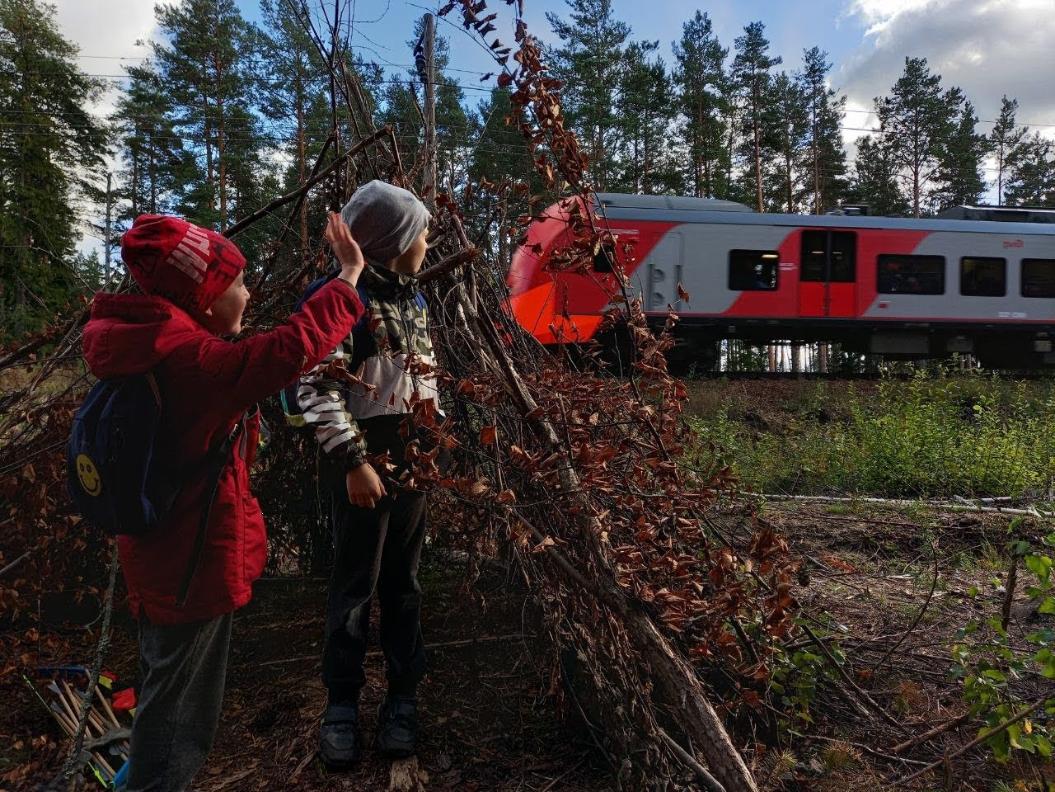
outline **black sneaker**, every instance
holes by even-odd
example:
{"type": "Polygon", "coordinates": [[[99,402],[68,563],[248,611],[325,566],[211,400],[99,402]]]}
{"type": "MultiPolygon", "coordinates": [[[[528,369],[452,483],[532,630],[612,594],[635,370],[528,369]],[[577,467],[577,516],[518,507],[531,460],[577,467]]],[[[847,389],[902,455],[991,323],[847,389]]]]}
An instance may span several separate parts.
{"type": "Polygon", "coordinates": [[[416,753],[418,724],[416,699],[412,696],[387,695],[380,707],[378,714],[378,729],[375,743],[378,751],[387,756],[397,758],[412,756],[416,753]]]}
{"type": "Polygon", "coordinates": [[[320,735],[319,753],[324,763],[329,769],[336,770],[348,769],[360,761],[362,754],[358,731],[359,719],[359,708],[357,703],[346,703],[342,704],[329,704],[323,718],[320,735]]]}

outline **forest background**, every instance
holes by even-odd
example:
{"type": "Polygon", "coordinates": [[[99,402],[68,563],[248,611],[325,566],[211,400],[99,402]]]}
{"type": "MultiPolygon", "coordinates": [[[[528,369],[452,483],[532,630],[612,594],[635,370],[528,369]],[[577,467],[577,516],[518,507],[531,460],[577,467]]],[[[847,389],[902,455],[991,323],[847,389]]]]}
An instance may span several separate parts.
{"type": "MultiPolygon", "coordinates": [[[[209,227],[225,228],[303,182],[337,117],[347,144],[368,121],[330,104],[328,73],[287,0],[260,0],[258,21],[248,22],[234,0],[192,0],[155,6],[157,36],[143,44],[151,55],[125,64],[117,75],[85,72],[76,47],[60,33],[54,8],[37,0],[0,0],[0,337],[10,340],[35,329],[115,276],[119,236],[140,212],[176,213],[209,227]],[[102,119],[91,108],[102,94],[117,90],[113,113],[102,119]],[[85,235],[102,241],[85,249],[85,235]]],[[[988,197],[1006,205],[1055,206],[1055,144],[1040,131],[1018,123],[1016,98],[1003,95],[998,116],[981,123],[971,97],[937,73],[923,53],[908,53],[899,78],[873,104],[875,127],[857,127],[846,113],[846,98],[831,86],[832,61],[819,45],[786,54],[773,51],[764,21],[751,22],[731,41],[721,40],[707,12],[689,12],[666,60],[657,41],[638,40],[608,0],[568,0],[563,13],[546,14],[555,36],[548,53],[556,76],[565,81],[564,110],[589,156],[596,189],[631,193],[692,195],[741,201],[758,211],[822,213],[846,204],[867,204],[874,214],[921,216],[988,197]]],[[[511,250],[507,219],[532,206],[504,203],[496,219],[496,185],[505,180],[530,180],[537,203],[550,198],[532,178],[531,157],[521,136],[503,123],[509,109],[508,88],[450,65],[450,46],[472,46],[455,25],[440,27],[437,85],[439,188],[459,197],[476,226],[476,240],[504,260],[511,250]]],[[[421,152],[422,79],[413,69],[371,58],[375,47],[345,46],[340,57],[360,77],[372,124],[392,124],[409,163],[421,152]]],[[[301,257],[317,240],[322,208],[306,202],[286,256],[301,257]]],[[[253,262],[276,229],[263,222],[238,238],[253,262]]],[[[411,62],[412,38],[402,60],[411,62]]]]}

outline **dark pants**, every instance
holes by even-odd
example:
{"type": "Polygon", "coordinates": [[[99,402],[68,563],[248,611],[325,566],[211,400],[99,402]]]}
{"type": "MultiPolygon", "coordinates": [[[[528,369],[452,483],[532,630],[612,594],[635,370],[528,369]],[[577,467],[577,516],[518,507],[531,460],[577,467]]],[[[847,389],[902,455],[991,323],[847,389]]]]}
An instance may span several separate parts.
{"type": "Polygon", "coordinates": [[[183,792],[206,760],[215,738],[223,698],[233,613],[202,622],[167,626],[150,624],[144,617],[138,625],[142,682],[132,729],[127,792],[183,792]]]}
{"type": "Polygon", "coordinates": [[[420,624],[421,591],[417,574],[425,532],[426,496],[422,493],[405,493],[383,498],[374,509],[364,509],[351,505],[342,486],[334,489],[331,502],[335,549],[334,565],[329,587],[326,633],[322,672],[331,702],[356,700],[365,682],[364,661],[366,656],[371,602],[376,590],[380,606],[380,643],[386,659],[389,691],[396,694],[413,695],[426,669],[426,659],[420,624]]]}

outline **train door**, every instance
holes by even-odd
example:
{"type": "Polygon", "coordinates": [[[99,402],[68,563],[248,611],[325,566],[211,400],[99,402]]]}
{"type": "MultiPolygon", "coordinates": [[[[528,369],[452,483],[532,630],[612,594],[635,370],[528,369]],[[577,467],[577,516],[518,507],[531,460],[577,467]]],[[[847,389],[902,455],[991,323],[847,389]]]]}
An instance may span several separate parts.
{"type": "Polygon", "coordinates": [[[678,284],[683,283],[682,235],[678,232],[665,233],[648,255],[647,286],[645,308],[650,311],[658,312],[666,310],[668,305],[679,308],[678,284]]]}
{"type": "Polygon", "coordinates": [[[804,316],[831,317],[850,317],[856,314],[856,232],[821,230],[804,230],[801,236],[800,279],[799,288],[799,315],[804,316]]]}

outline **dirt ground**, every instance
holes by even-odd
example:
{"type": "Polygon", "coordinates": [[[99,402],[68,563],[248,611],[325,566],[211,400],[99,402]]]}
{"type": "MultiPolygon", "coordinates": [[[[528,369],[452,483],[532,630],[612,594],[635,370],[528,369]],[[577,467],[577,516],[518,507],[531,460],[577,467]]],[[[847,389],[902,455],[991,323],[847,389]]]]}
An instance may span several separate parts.
{"type": "MultiPolygon", "coordinates": [[[[427,790],[542,792],[548,790],[599,792],[610,789],[610,778],[572,728],[560,724],[547,693],[550,658],[537,638],[538,624],[521,588],[509,582],[502,572],[486,572],[468,594],[458,561],[434,552],[424,560],[423,585],[426,595],[423,630],[429,647],[430,673],[421,690],[421,719],[425,729],[418,762],[427,790]]],[[[371,753],[353,772],[329,774],[315,757],[319,721],[325,706],[325,693],[319,677],[326,581],[321,579],[274,579],[258,582],[254,601],[236,616],[224,708],[217,743],[194,788],[200,792],[288,789],[309,790],[388,790],[390,765],[371,753]]],[[[60,735],[41,706],[23,690],[14,710],[1,717],[0,742],[20,746],[23,760],[35,734],[60,735]]],[[[107,666],[124,679],[135,680],[134,624],[120,617],[107,666]]],[[[363,699],[363,736],[369,745],[376,721],[376,710],[384,691],[383,658],[374,650],[368,659],[369,684],[363,699]]],[[[0,782],[0,789],[35,789],[60,767],[58,745],[42,746],[52,759],[15,786],[0,782]]]]}
{"type": "MultiPolygon", "coordinates": [[[[950,648],[960,627],[999,611],[1005,597],[1008,516],[920,506],[892,508],[868,502],[773,502],[760,504],[760,514],[780,529],[804,564],[796,593],[816,633],[835,637],[849,681],[877,704],[861,713],[861,697],[842,679],[817,691],[812,723],[794,723],[779,744],[750,746],[750,735],[738,734],[761,788],[776,792],[914,789],[974,792],[1047,792],[1055,788],[1052,763],[1026,756],[1001,766],[979,748],[957,759],[948,773],[937,772],[899,787],[896,781],[972,740],[981,725],[973,719],[921,745],[893,755],[896,744],[966,712],[959,683],[950,677],[950,648]]],[[[536,613],[515,575],[490,567],[470,590],[464,587],[464,560],[433,549],[424,558],[425,636],[430,648],[430,673],[421,690],[423,789],[510,792],[599,792],[616,788],[610,773],[585,741],[584,730],[555,711],[551,689],[553,656],[542,639],[536,613]]],[[[353,773],[328,774],[315,757],[317,730],[326,699],[319,677],[325,580],[277,579],[260,582],[253,603],[236,617],[224,714],[217,744],[195,786],[201,792],[275,789],[388,791],[392,767],[370,754],[353,773]]],[[[36,789],[60,767],[63,747],[57,727],[23,686],[0,709],[0,790],[36,789]]],[[[726,403],[756,414],[769,426],[779,425],[785,412],[810,395],[816,384],[731,382],[693,386],[690,411],[700,415],[726,403]]],[[[121,616],[107,665],[125,679],[136,679],[135,625],[121,616]]],[[[1055,629],[1055,622],[1032,609],[1019,584],[1009,631],[1017,642],[1041,626],[1055,629]]],[[[382,658],[375,651],[369,659],[370,684],[364,699],[364,738],[371,740],[383,686],[382,658]]],[[[1035,676],[1018,681],[1022,701],[1055,694],[1051,682],[1035,676]]],[[[1052,526],[1026,527],[1036,535],[1052,526]]],[[[85,639],[85,659],[94,643],[85,639]]]]}
{"type": "MultiPolygon", "coordinates": [[[[827,689],[820,697],[816,721],[787,747],[794,755],[796,771],[773,781],[773,788],[831,790],[896,788],[893,782],[965,744],[978,734],[980,722],[972,720],[924,744],[893,757],[893,746],[967,712],[959,683],[951,677],[950,649],[961,626],[1000,612],[1006,593],[1007,559],[1004,553],[1010,516],[990,513],[968,513],[926,507],[896,508],[867,503],[780,502],[764,505],[763,514],[787,537],[794,553],[803,558],[803,580],[797,594],[805,612],[817,617],[812,626],[818,633],[833,636],[846,658],[846,669],[854,684],[869,694],[883,712],[854,713],[849,701],[827,689]]],[[[1055,789],[1055,766],[1041,758],[1024,757],[999,766],[980,748],[957,759],[944,779],[940,772],[910,783],[907,788],[1005,792],[1055,789]]],[[[1015,591],[1009,632],[1014,642],[1024,649],[1026,632],[1055,625],[1053,617],[1038,615],[1020,583],[1015,591]]],[[[1055,684],[1036,675],[1023,678],[1017,693],[1026,701],[1055,694],[1055,684]]],[[[1019,530],[1037,536],[1044,526],[1028,525],[1019,530]]]]}

